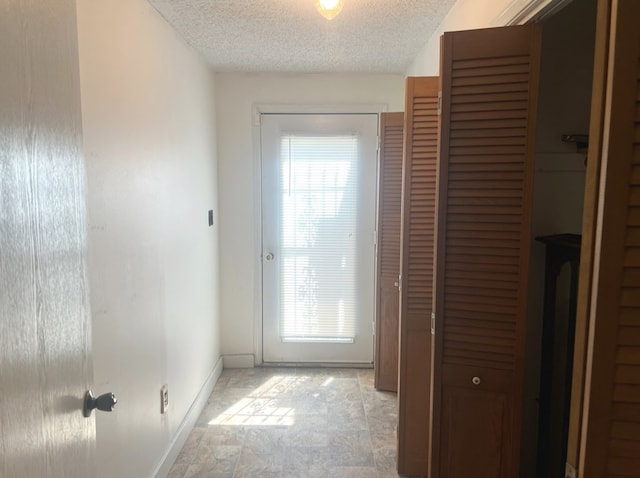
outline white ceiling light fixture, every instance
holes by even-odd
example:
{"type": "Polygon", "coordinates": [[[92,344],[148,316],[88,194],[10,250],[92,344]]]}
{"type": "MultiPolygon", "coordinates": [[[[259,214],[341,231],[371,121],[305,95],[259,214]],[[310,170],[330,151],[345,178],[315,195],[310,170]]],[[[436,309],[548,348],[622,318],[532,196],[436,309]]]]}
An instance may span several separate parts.
{"type": "Polygon", "coordinates": [[[315,0],[315,5],[318,12],[328,20],[335,18],[341,11],[343,7],[343,0],[315,0]]]}

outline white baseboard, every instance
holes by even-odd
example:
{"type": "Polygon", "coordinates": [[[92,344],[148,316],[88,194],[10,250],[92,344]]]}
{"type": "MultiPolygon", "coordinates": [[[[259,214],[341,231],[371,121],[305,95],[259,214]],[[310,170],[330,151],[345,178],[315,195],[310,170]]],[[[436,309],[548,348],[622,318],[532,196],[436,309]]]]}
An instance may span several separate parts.
{"type": "Polygon", "coordinates": [[[255,366],[253,354],[236,354],[232,355],[223,355],[225,369],[238,368],[252,368],[255,366]]]}
{"type": "Polygon", "coordinates": [[[181,424],[179,426],[167,451],[161,460],[153,475],[157,478],[166,478],[169,473],[171,468],[203,410],[211,393],[223,370],[223,358],[220,357],[201,389],[194,400],[181,424]]]}

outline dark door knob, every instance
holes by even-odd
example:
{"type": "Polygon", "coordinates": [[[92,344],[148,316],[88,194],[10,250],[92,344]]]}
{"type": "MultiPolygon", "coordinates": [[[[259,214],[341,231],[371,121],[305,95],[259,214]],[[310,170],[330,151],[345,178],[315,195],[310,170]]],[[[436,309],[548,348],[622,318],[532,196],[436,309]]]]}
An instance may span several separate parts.
{"type": "Polygon", "coordinates": [[[96,398],[93,394],[91,390],[88,390],[85,395],[83,411],[83,415],[86,417],[90,417],[93,409],[97,409],[103,411],[111,412],[115,406],[117,402],[116,396],[112,393],[106,393],[101,395],[96,398]]]}

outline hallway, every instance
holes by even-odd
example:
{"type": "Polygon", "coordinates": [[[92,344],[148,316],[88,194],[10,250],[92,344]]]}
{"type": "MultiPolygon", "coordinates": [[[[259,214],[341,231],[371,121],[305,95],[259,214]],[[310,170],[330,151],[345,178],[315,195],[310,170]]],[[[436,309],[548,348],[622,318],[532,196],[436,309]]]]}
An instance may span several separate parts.
{"type": "Polygon", "coordinates": [[[260,477],[296,477],[303,478],[326,477],[397,477],[395,460],[397,411],[396,394],[374,391],[372,369],[313,368],[255,368],[224,370],[203,412],[171,470],[169,478],[260,477]]]}

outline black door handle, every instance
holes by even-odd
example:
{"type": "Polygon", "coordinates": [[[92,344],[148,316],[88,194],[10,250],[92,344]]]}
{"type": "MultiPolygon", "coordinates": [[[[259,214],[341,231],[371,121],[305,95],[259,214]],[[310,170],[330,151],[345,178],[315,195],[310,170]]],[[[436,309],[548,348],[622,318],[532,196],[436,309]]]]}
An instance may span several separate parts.
{"type": "Polygon", "coordinates": [[[106,393],[101,395],[96,398],[91,390],[88,390],[85,395],[83,410],[83,415],[86,417],[90,417],[93,409],[97,409],[103,411],[111,412],[114,408],[117,402],[116,396],[112,393],[106,393]]]}

